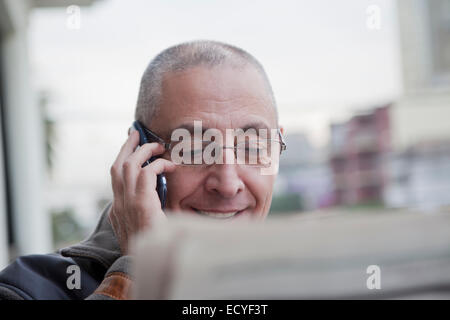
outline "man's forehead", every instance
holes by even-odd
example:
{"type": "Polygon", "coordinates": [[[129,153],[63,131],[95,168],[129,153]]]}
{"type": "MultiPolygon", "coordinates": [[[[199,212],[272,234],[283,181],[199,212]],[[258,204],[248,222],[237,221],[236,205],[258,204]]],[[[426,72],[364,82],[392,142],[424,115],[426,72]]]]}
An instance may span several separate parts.
{"type": "Polygon", "coordinates": [[[250,65],[241,67],[241,68],[225,65],[211,67],[203,66],[195,66],[182,71],[169,72],[164,75],[162,85],[164,99],[181,96],[185,99],[195,98],[196,99],[213,99],[219,101],[226,101],[241,96],[251,96],[259,98],[268,98],[270,95],[267,89],[266,79],[262,75],[256,68],[250,65]]]}
{"type": "Polygon", "coordinates": [[[276,127],[276,114],[270,96],[260,75],[255,74],[256,70],[236,71],[225,68],[216,68],[208,69],[202,68],[184,72],[178,75],[172,75],[166,78],[163,93],[163,97],[158,114],[153,123],[166,134],[178,128],[193,130],[194,121],[202,121],[202,129],[215,128],[221,130],[229,128],[233,129],[240,128],[245,129],[252,128],[259,129],[276,127]]]}
{"type": "Polygon", "coordinates": [[[170,124],[164,128],[162,128],[157,132],[166,139],[170,138],[173,132],[178,129],[184,129],[193,134],[197,132],[205,133],[206,130],[213,129],[218,130],[225,134],[228,129],[237,130],[235,129],[240,129],[245,132],[253,130],[259,133],[261,129],[269,132],[276,127],[264,118],[256,117],[241,118],[237,121],[232,122],[226,121],[221,122],[220,120],[211,121],[207,119],[188,117],[190,118],[181,119],[170,124]]]}

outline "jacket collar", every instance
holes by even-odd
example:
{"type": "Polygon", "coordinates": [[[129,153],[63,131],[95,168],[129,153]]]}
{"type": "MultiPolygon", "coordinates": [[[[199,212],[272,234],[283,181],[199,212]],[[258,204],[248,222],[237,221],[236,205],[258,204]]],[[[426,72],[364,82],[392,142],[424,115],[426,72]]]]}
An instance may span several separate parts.
{"type": "Polygon", "coordinates": [[[77,244],[59,250],[60,254],[67,257],[81,257],[93,259],[97,261],[107,269],[122,255],[120,249],[119,245],[109,220],[109,211],[112,203],[109,203],[104,209],[101,214],[101,217],[94,231],[88,238],[77,244]]]}

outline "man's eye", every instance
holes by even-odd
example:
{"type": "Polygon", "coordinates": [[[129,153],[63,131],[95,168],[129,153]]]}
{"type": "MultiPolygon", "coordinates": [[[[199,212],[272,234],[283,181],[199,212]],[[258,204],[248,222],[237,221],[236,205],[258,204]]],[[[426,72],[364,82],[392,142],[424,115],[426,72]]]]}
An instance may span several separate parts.
{"type": "Polygon", "coordinates": [[[182,156],[182,157],[186,155],[191,156],[195,156],[203,153],[201,149],[192,149],[184,148],[180,150],[180,156],[182,156]]]}
{"type": "Polygon", "coordinates": [[[180,152],[182,156],[186,154],[186,155],[195,156],[199,154],[202,154],[202,149],[189,149],[185,148],[180,151],[180,152]]]}
{"type": "Polygon", "coordinates": [[[263,149],[264,149],[266,144],[262,141],[256,140],[258,141],[251,141],[245,144],[245,146],[246,150],[253,151],[257,151],[263,149]]]}
{"type": "Polygon", "coordinates": [[[257,147],[246,147],[245,150],[247,153],[252,154],[257,154],[261,149],[257,147]]]}
{"type": "Polygon", "coordinates": [[[190,153],[192,156],[196,156],[203,153],[203,150],[201,149],[192,149],[190,152],[190,153]]]}

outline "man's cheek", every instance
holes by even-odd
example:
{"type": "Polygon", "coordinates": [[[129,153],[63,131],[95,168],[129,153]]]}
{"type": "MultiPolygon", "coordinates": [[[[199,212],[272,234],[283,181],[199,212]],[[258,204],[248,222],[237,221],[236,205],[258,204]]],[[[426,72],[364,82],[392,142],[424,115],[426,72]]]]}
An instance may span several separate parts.
{"type": "Polygon", "coordinates": [[[168,173],[164,175],[166,175],[167,185],[167,207],[170,209],[175,210],[179,210],[181,209],[179,205],[180,200],[180,192],[179,188],[182,183],[182,177],[179,176],[175,173],[168,173]]]}
{"type": "Polygon", "coordinates": [[[178,210],[182,209],[181,204],[182,200],[187,198],[193,195],[193,193],[201,187],[195,176],[193,177],[183,174],[180,172],[175,171],[166,175],[167,180],[168,200],[168,207],[174,210],[178,210]]]}
{"type": "Polygon", "coordinates": [[[258,174],[251,179],[247,181],[247,186],[253,196],[256,200],[256,209],[261,213],[265,213],[269,210],[275,177],[276,176],[266,176],[258,174]]]}

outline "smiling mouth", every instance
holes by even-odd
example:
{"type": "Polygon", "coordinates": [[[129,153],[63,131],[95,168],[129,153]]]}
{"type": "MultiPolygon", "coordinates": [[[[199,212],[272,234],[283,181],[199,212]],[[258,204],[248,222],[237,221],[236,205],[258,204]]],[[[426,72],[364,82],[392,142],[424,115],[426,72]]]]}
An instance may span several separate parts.
{"type": "Polygon", "coordinates": [[[209,211],[192,208],[196,213],[200,215],[205,216],[212,218],[219,219],[229,219],[239,214],[244,210],[235,211],[225,212],[209,211]]]}

